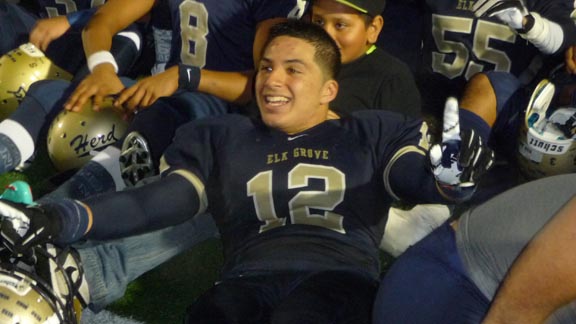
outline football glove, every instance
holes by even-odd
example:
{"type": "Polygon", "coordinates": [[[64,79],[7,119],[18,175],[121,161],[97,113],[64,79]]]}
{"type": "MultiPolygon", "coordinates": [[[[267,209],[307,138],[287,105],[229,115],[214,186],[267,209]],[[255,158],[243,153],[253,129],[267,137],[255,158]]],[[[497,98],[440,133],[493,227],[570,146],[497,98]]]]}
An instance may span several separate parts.
{"type": "Polygon", "coordinates": [[[521,0],[478,0],[473,5],[472,9],[476,17],[495,17],[512,28],[519,30],[523,29],[523,25],[524,17],[529,15],[528,11],[521,0]]]}
{"type": "Polygon", "coordinates": [[[459,109],[457,99],[450,97],[445,103],[442,138],[442,143],[433,145],[430,150],[429,155],[433,173],[437,181],[442,187],[457,191],[465,190],[472,193],[476,184],[481,175],[485,172],[492,166],[494,158],[493,151],[484,145],[480,136],[476,134],[473,130],[468,130],[460,131],[459,118],[459,109]]]}
{"type": "Polygon", "coordinates": [[[0,230],[3,245],[10,250],[15,257],[22,257],[30,255],[33,247],[40,245],[53,240],[60,232],[61,226],[61,222],[60,218],[55,210],[48,209],[39,205],[27,205],[4,200],[0,200],[0,216],[2,219],[0,230]]]}

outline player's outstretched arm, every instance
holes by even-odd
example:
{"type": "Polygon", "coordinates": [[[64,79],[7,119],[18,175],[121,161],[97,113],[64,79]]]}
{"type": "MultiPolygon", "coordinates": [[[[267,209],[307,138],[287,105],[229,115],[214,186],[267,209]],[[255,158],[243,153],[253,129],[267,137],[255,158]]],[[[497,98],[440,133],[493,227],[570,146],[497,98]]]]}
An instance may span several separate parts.
{"type": "Polygon", "coordinates": [[[82,81],[68,99],[64,106],[67,110],[79,111],[86,101],[93,97],[94,108],[98,109],[105,96],[119,93],[124,87],[116,74],[118,68],[114,59],[110,52],[112,41],[114,35],[150,12],[154,4],[154,0],[131,1],[127,0],[110,0],[100,7],[89,22],[83,32],[82,36],[84,49],[91,74],[82,81]]]}
{"type": "Polygon", "coordinates": [[[572,247],[576,246],[576,197],[573,197],[537,235],[531,241],[512,265],[500,286],[498,290],[483,324],[517,323],[542,323],[558,308],[576,299],[576,256],[573,252],[572,247]]]}
{"type": "Polygon", "coordinates": [[[196,187],[184,176],[175,174],[136,189],[105,194],[88,198],[82,202],[69,199],[52,201],[43,205],[29,205],[0,200],[0,216],[1,224],[0,231],[3,245],[19,257],[29,255],[33,247],[49,242],[59,245],[66,245],[77,241],[84,237],[99,240],[103,240],[124,237],[179,224],[197,213],[205,211],[206,205],[196,187]]]}

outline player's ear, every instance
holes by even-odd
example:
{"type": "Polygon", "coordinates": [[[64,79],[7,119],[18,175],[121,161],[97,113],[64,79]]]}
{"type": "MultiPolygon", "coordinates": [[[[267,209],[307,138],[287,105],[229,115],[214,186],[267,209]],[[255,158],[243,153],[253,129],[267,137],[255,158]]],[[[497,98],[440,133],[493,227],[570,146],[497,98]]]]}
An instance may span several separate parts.
{"type": "Polygon", "coordinates": [[[322,94],[321,99],[322,104],[327,104],[335,99],[338,92],[338,82],[332,79],[327,81],[326,81],[324,85],[322,94]]]}
{"type": "Polygon", "coordinates": [[[375,44],[384,25],[384,18],[380,15],[376,15],[378,16],[374,17],[367,27],[367,38],[370,44],[375,44]]]}

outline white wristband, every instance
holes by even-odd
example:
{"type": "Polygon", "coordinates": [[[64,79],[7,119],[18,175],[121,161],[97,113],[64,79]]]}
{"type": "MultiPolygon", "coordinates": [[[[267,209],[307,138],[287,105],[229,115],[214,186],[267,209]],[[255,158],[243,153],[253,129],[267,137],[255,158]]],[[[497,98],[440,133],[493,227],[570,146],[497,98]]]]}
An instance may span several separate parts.
{"type": "Polygon", "coordinates": [[[118,72],[118,67],[116,62],[112,54],[108,51],[99,51],[95,53],[94,53],[88,57],[87,62],[88,67],[91,73],[93,70],[97,65],[104,63],[107,63],[112,64],[116,73],[118,72]]]}
{"type": "Polygon", "coordinates": [[[528,40],[544,54],[554,54],[560,49],[564,41],[564,33],[561,26],[557,23],[549,20],[534,12],[530,12],[534,19],[534,26],[525,34],[520,34],[520,36],[528,40]]]}

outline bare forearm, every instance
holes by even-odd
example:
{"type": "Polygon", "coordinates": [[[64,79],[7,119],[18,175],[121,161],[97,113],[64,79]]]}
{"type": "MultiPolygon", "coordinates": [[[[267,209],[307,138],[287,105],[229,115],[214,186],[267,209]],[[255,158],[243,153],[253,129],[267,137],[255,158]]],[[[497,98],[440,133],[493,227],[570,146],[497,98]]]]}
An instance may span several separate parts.
{"type": "Polygon", "coordinates": [[[202,70],[198,90],[202,92],[216,96],[226,101],[238,104],[247,104],[252,98],[252,81],[253,71],[239,72],[222,72],[218,71],[202,70]]]}
{"type": "Polygon", "coordinates": [[[573,197],[535,237],[516,260],[506,276],[494,299],[491,307],[483,323],[487,324],[506,323],[541,323],[557,309],[575,299],[576,299],[576,255],[572,251],[572,247],[576,246],[576,197],[573,197]]]}
{"type": "Polygon", "coordinates": [[[94,53],[102,50],[106,51],[110,50],[113,36],[148,13],[153,7],[155,0],[141,0],[137,1],[123,0],[110,0],[101,6],[88,23],[84,29],[82,35],[84,50],[87,57],[94,53]]]}

